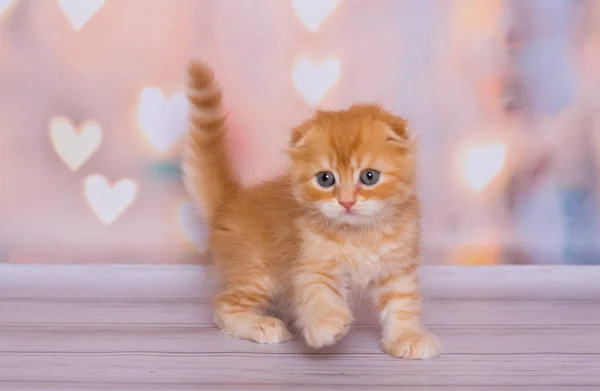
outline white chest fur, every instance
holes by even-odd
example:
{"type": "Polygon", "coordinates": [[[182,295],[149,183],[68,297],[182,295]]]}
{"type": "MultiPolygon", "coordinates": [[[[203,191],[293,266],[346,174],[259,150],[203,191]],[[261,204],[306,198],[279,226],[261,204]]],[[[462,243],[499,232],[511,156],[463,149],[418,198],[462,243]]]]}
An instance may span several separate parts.
{"type": "Polygon", "coordinates": [[[381,241],[370,240],[366,238],[342,241],[341,242],[329,240],[321,236],[310,233],[305,236],[304,256],[311,260],[321,260],[327,262],[334,262],[336,266],[336,273],[348,279],[348,283],[353,286],[365,287],[375,279],[385,273],[390,266],[397,263],[402,263],[405,246],[402,239],[381,241]]]}
{"type": "Polygon", "coordinates": [[[386,243],[370,245],[357,245],[345,243],[339,245],[339,263],[340,271],[347,276],[351,285],[356,285],[362,287],[366,286],[372,281],[382,274],[384,270],[397,254],[399,247],[397,243],[386,243]]]}

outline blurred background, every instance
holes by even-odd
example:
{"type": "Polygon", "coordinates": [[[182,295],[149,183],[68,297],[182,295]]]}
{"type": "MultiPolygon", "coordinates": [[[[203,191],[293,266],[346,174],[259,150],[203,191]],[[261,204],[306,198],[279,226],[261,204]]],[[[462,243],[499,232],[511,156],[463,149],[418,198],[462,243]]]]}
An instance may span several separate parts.
{"type": "Polygon", "coordinates": [[[194,56],[212,63],[224,90],[230,116],[231,150],[245,183],[254,183],[278,174],[285,166],[284,148],[290,128],[309,116],[314,108],[337,109],[358,102],[377,102],[407,118],[420,138],[420,185],[424,208],[424,264],[600,264],[600,0],[36,0],[0,0],[0,261],[19,263],[188,263],[209,262],[204,252],[205,228],[183,190],[178,164],[187,111],[183,89],[185,64],[194,56]]]}

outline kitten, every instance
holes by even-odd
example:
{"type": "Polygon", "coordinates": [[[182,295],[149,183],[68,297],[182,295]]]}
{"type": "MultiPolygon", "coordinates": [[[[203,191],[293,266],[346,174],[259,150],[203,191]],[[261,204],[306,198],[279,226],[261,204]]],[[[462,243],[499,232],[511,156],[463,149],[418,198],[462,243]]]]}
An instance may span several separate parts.
{"type": "Polygon", "coordinates": [[[417,278],[420,226],[419,202],[415,190],[415,144],[408,131],[405,121],[374,105],[358,105],[344,111],[320,111],[311,119],[292,130],[289,151],[291,166],[288,174],[253,187],[242,187],[235,177],[227,154],[225,116],[222,110],[221,93],[210,68],[200,63],[192,63],[189,68],[190,125],[183,165],[186,188],[211,226],[210,248],[219,273],[221,290],[215,301],[215,324],[229,335],[262,343],[279,343],[292,337],[283,321],[271,315],[276,302],[283,301],[293,314],[296,325],[310,347],[319,348],[332,345],[346,334],[353,319],[347,300],[351,287],[368,289],[377,308],[383,329],[382,349],[394,356],[413,359],[432,358],[440,353],[439,343],[422,327],[417,278]]]}

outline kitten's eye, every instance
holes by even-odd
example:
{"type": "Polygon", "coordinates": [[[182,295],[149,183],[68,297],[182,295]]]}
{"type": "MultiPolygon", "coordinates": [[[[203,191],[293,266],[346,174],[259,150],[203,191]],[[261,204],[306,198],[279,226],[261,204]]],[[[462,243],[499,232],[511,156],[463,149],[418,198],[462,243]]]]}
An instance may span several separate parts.
{"type": "Polygon", "coordinates": [[[380,177],[380,173],[376,170],[368,169],[369,170],[364,170],[360,175],[360,180],[363,184],[368,185],[373,185],[377,183],[380,177]]]}
{"type": "Polygon", "coordinates": [[[325,188],[333,186],[335,184],[335,180],[334,175],[330,172],[321,172],[316,175],[316,177],[317,181],[320,186],[325,188]]]}

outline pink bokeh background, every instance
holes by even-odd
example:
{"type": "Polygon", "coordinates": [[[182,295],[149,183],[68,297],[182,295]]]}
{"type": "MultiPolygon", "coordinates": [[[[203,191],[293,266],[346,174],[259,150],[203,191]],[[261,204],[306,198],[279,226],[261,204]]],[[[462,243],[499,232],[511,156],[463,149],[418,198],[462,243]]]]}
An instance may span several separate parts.
{"type": "MultiPolygon", "coordinates": [[[[185,130],[185,110],[178,104],[155,103],[152,130],[139,125],[140,97],[144,88],[158,87],[168,98],[183,88],[185,65],[191,57],[204,59],[214,67],[224,90],[230,121],[232,155],[244,181],[250,184],[275,175],[286,167],[283,149],[287,142],[289,129],[311,115],[313,108],[300,92],[302,88],[293,79],[294,68],[306,57],[316,66],[328,58],[338,62],[339,74],[317,105],[323,108],[342,108],[356,102],[375,101],[406,117],[421,140],[420,183],[424,206],[426,263],[456,263],[546,262],[555,258],[560,263],[565,242],[564,218],[558,195],[566,182],[591,183],[587,176],[576,179],[585,164],[597,171],[600,154],[598,103],[600,61],[600,1],[549,1],[557,5],[545,14],[530,4],[497,0],[339,0],[314,32],[306,26],[292,0],[104,0],[83,0],[60,3],[56,0],[12,0],[0,15],[0,262],[106,262],[163,263],[207,261],[195,252],[193,241],[202,239],[202,222],[190,223],[190,212],[180,206],[188,200],[178,180],[150,175],[148,167],[159,161],[177,161],[181,148],[180,134],[185,130]],[[568,82],[575,92],[568,103],[550,113],[536,107],[534,95],[544,88],[528,83],[529,63],[516,55],[544,36],[565,35],[557,45],[575,77],[568,82]],[[59,158],[50,135],[49,122],[56,116],[68,117],[75,125],[94,119],[102,128],[102,139],[96,151],[74,172],[59,158]],[[111,184],[126,177],[137,185],[136,197],[110,225],[102,222],[86,200],[85,181],[89,175],[103,175],[111,184]],[[501,170],[476,191],[466,185],[457,161],[464,145],[486,145],[491,143],[506,148],[501,170]],[[74,14],[100,3],[82,26],[75,29],[65,8],[74,14]],[[564,33],[548,30],[541,21],[557,15],[572,15],[563,21],[564,33]],[[553,165],[534,178],[528,169],[549,156],[553,165]],[[515,192],[522,209],[507,208],[508,190],[515,192]],[[515,190],[510,185],[516,175],[525,178],[515,190]],[[577,162],[584,149],[589,163],[577,162]],[[512,256],[522,248],[529,249],[523,257],[512,256]],[[529,207],[530,203],[545,205],[542,211],[529,207]],[[159,149],[151,140],[164,140],[159,149]]],[[[305,0],[304,6],[315,15],[325,2],[305,0]]],[[[474,164],[490,165],[485,156],[474,164]]],[[[310,75],[299,83],[316,83],[310,75]]],[[[560,88],[543,93],[561,95],[560,88]]]]}

